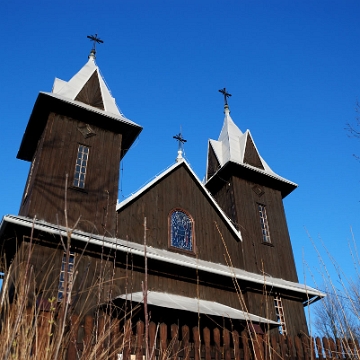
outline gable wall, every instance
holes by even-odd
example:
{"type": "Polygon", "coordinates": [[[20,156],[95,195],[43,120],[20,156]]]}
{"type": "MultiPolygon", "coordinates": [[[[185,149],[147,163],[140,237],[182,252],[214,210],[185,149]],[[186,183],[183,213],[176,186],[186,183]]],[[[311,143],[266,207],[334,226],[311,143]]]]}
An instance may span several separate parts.
{"type": "Polygon", "coordinates": [[[123,209],[119,210],[117,225],[117,237],[140,243],[144,242],[144,217],[147,217],[147,245],[163,249],[168,249],[169,233],[168,217],[173,208],[181,208],[191,215],[194,221],[195,237],[195,242],[198,258],[227,265],[224,259],[225,249],[219,233],[216,228],[216,222],[225,241],[233,263],[237,267],[243,267],[241,251],[241,242],[231,233],[218,213],[200,189],[184,166],[181,166],[123,209]]]}
{"type": "Polygon", "coordinates": [[[97,135],[85,139],[78,129],[78,125],[85,125],[79,121],[59,114],[51,113],[41,139],[39,140],[34,169],[30,181],[30,186],[27,198],[23,199],[19,214],[33,218],[36,214],[36,218],[56,224],[65,225],[64,213],[65,201],[65,185],[66,173],[69,177],[68,180],[67,197],[69,226],[73,226],[81,215],[81,221],[77,227],[81,230],[103,234],[103,224],[106,224],[106,229],[113,236],[115,225],[115,209],[117,200],[119,169],[122,136],[95,126],[90,125],[97,135]],[[78,148],[79,143],[90,147],[85,186],[85,191],[72,187],[78,148]]]}

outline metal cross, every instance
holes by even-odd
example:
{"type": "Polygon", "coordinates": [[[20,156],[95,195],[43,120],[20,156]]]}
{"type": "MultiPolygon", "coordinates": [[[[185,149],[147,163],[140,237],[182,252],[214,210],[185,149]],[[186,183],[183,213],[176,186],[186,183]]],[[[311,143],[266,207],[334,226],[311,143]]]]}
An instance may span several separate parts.
{"type": "Polygon", "coordinates": [[[227,100],[228,97],[232,96],[231,94],[226,91],[226,88],[222,88],[224,89],[217,90],[224,95],[224,101],[225,105],[228,105],[227,100]]]}
{"type": "Polygon", "coordinates": [[[183,144],[188,141],[186,140],[182,137],[181,131],[180,133],[172,137],[178,141],[179,149],[180,150],[182,150],[183,144]]]}
{"type": "Polygon", "coordinates": [[[98,38],[97,34],[93,35],[89,35],[86,37],[90,39],[90,41],[93,41],[93,47],[92,49],[95,53],[96,51],[96,43],[101,44],[99,43],[103,43],[103,40],[99,39],[101,38],[98,38]]]}

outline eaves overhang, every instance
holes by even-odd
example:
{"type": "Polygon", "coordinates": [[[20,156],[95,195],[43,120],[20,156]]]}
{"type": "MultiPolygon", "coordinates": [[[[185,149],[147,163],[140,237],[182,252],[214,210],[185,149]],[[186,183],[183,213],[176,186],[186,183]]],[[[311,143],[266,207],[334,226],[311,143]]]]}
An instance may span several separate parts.
{"type": "Polygon", "coordinates": [[[122,134],[122,151],[121,158],[124,156],[142,130],[142,127],[123,116],[116,115],[77,101],[69,99],[57,94],[44,92],[40,92],[38,96],[29,119],[17,156],[17,158],[22,160],[31,161],[36,150],[37,144],[40,137],[45,128],[49,115],[51,112],[73,118],[105,129],[111,131],[122,134]]]}
{"type": "MultiPolygon", "coordinates": [[[[326,296],[326,294],[318,290],[307,285],[265,275],[253,273],[238,268],[230,267],[225,265],[204,260],[162,249],[146,246],[146,257],[160,262],[198,271],[221,276],[228,278],[235,279],[244,283],[253,284],[262,288],[265,286],[272,290],[279,289],[289,294],[293,294],[302,300],[306,304],[316,301],[326,296]]],[[[4,245],[4,235],[14,230],[18,234],[26,230],[29,236],[32,230],[47,235],[52,239],[61,236],[66,238],[67,234],[66,228],[42,221],[28,218],[21,216],[7,215],[4,216],[0,225],[0,248],[4,245]]],[[[71,236],[72,240],[99,247],[99,249],[106,249],[119,252],[130,253],[135,256],[145,257],[144,245],[116,238],[102,236],[75,230],[73,230],[71,236]]]]}
{"type": "Polygon", "coordinates": [[[205,184],[206,188],[213,194],[215,189],[217,189],[220,184],[223,184],[224,180],[232,176],[236,176],[253,182],[258,184],[272,188],[280,191],[283,199],[299,186],[297,184],[278,176],[273,175],[258,168],[244,163],[241,164],[236,162],[228,161],[224,166],[220,168],[209,178],[205,184]]]}

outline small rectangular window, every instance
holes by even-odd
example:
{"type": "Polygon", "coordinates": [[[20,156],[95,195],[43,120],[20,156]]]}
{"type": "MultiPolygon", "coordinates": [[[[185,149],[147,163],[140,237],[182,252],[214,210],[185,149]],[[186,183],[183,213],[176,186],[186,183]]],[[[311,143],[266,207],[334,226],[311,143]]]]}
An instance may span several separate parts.
{"type": "Polygon", "coordinates": [[[282,300],[280,296],[275,296],[274,298],[275,312],[277,319],[278,324],[279,322],[279,333],[283,335],[287,335],[287,332],[285,319],[284,308],[283,310],[282,300]]]}
{"type": "Polygon", "coordinates": [[[85,180],[86,176],[88,159],[89,153],[89,149],[88,147],[83,145],[79,145],[78,150],[77,158],[75,166],[75,170],[73,186],[81,188],[85,188],[85,180]]]}
{"type": "Polygon", "coordinates": [[[265,206],[261,204],[258,204],[258,208],[260,217],[260,222],[262,233],[262,238],[263,242],[271,243],[270,233],[269,228],[268,219],[265,206]]]}
{"type": "Polygon", "coordinates": [[[66,253],[63,254],[62,262],[61,267],[59,279],[58,294],[58,295],[57,299],[59,303],[63,298],[65,289],[65,274],[66,272],[68,277],[67,280],[67,299],[69,303],[71,299],[70,293],[71,294],[72,287],[73,283],[73,277],[75,261],[75,254],[72,252],[70,252],[69,257],[68,266],[66,266],[66,253]]]}

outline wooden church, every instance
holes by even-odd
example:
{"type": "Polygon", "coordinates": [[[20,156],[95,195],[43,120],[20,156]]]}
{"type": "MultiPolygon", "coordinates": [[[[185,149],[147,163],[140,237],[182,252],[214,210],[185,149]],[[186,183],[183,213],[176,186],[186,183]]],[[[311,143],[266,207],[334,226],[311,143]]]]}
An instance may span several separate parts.
{"type": "MultiPolygon", "coordinates": [[[[115,316],[121,316],[131,308],[142,305],[146,295],[146,305],[152,321],[170,324],[210,326],[215,323],[241,330],[249,328],[257,332],[267,332],[295,335],[308,332],[304,311],[304,307],[324,296],[322,292],[299,283],[284,211],[283,201],[298,185],[274,173],[260,155],[249,130],[242,132],[232,120],[224,88],[225,103],[223,126],[218,140],[209,140],[205,182],[201,182],[183,157],[180,149],[175,163],[133,195],[118,204],[119,164],[143,128],[125,117],[119,110],[95,62],[95,51],[91,51],[87,64],[67,82],[56,78],[51,92],[40,92],[34,106],[17,155],[18,159],[31,162],[18,215],[3,216],[0,230],[1,242],[7,265],[4,283],[8,292],[17,279],[10,267],[23,264],[29,259],[36,295],[41,299],[55,298],[58,303],[66,301],[77,313],[92,314],[100,307],[110,303],[118,309],[115,316]]],[[[131,313],[135,319],[144,319],[144,311],[131,313]]]]}

